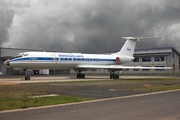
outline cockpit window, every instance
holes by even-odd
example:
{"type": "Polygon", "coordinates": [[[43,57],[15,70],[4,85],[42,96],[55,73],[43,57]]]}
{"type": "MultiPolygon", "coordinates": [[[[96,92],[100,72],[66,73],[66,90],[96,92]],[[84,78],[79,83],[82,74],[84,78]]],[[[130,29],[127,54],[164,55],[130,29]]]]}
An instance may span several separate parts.
{"type": "Polygon", "coordinates": [[[27,53],[25,54],[24,55],[24,56],[28,56],[30,54],[27,53]]]}
{"type": "Polygon", "coordinates": [[[10,58],[10,60],[13,59],[22,57],[24,54],[25,53],[20,53],[14,57],[10,58]]]}
{"type": "Polygon", "coordinates": [[[24,56],[24,53],[20,53],[15,56],[24,56]]]}
{"type": "Polygon", "coordinates": [[[11,60],[12,59],[19,58],[25,56],[29,56],[29,54],[27,53],[20,53],[15,56],[9,59],[11,60]]]}

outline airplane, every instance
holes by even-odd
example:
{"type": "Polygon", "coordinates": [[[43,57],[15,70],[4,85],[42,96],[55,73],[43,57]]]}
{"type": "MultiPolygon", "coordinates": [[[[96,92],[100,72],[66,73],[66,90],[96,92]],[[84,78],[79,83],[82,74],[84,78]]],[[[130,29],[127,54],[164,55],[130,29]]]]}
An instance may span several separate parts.
{"type": "Polygon", "coordinates": [[[52,69],[73,69],[77,74],[77,78],[85,78],[85,74],[82,74],[82,71],[85,71],[95,69],[105,69],[109,71],[110,75],[110,79],[119,79],[119,75],[114,72],[119,71],[125,69],[174,69],[171,67],[152,67],[132,66],[124,66],[123,64],[130,62],[134,59],[133,55],[135,50],[136,42],[143,39],[160,39],[160,37],[121,37],[126,40],[121,50],[115,53],[109,54],[92,54],[72,53],[51,52],[23,52],[10,59],[7,59],[4,63],[6,66],[12,68],[16,70],[23,70],[25,71],[25,75],[24,79],[26,80],[30,80],[30,76],[27,75],[27,70],[52,69]]]}

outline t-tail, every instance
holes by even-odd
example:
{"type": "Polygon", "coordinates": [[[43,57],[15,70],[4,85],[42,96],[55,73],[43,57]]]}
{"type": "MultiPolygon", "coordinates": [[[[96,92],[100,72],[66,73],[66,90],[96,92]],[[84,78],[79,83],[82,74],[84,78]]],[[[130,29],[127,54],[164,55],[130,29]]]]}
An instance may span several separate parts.
{"type": "Polygon", "coordinates": [[[115,55],[122,55],[134,57],[133,56],[136,44],[137,41],[144,39],[161,39],[161,37],[121,37],[127,41],[125,43],[119,52],[115,53],[115,55]]]}

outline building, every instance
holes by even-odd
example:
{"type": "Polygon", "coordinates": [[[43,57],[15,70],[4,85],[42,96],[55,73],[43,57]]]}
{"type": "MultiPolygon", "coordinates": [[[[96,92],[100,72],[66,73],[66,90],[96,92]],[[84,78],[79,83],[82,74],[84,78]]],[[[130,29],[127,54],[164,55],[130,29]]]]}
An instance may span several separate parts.
{"type": "Polygon", "coordinates": [[[170,47],[165,47],[163,48],[154,48],[140,49],[136,49],[135,52],[134,56],[135,58],[133,61],[125,65],[142,66],[150,67],[148,66],[159,67],[175,67],[175,70],[156,70],[158,69],[151,70],[143,69],[145,70],[133,69],[128,69],[122,72],[125,73],[173,73],[179,73],[180,67],[180,55],[174,48],[170,47]]]}
{"type": "MultiPolygon", "coordinates": [[[[137,66],[152,66],[159,67],[157,66],[166,67],[175,67],[176,69],[172,71],[173,70],[146,70],[132,69],[128,69],[121,71],[124,73],[170,73],[174,72],[175,73],[179,73],[180,67],[180,55],[174,48],[170,47],[167,47],[163,48],[154,48],[140,49],[136,49],[135,52],[134,57],[135,57],[134,61],[131,62],[124,65],[137,66]]],[[[25,49],[7,48],[0,48],[0,70],[1,74],[6,75],[19,75],[23,74],[24,71],[19,71],[8,68],[3,64],[5,60],[10,58],[16,55],[21,52],[32,51],[44,51],[42,50],[37,50],[25,49]]],[[[66,74],[75,73],[73,70],[71,71],[67,69],[65,70],[57,69],[59,70],[42,70],[38,71],[38,73],[43,74],[66,74]]],[[[84,73],[91,73],[95,74],[108,73],[107,71],[102,70],[88,71],[84,73]]]]}

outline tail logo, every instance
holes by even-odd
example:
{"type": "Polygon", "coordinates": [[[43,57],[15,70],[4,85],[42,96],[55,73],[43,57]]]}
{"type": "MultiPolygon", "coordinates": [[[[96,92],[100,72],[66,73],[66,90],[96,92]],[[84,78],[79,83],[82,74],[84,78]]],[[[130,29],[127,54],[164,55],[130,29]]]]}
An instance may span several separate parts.
{"type": "Polygon", "coordinates": [[[131,51],[131,49],[129,48],[126,49],[129,51],[131,51]]]}

